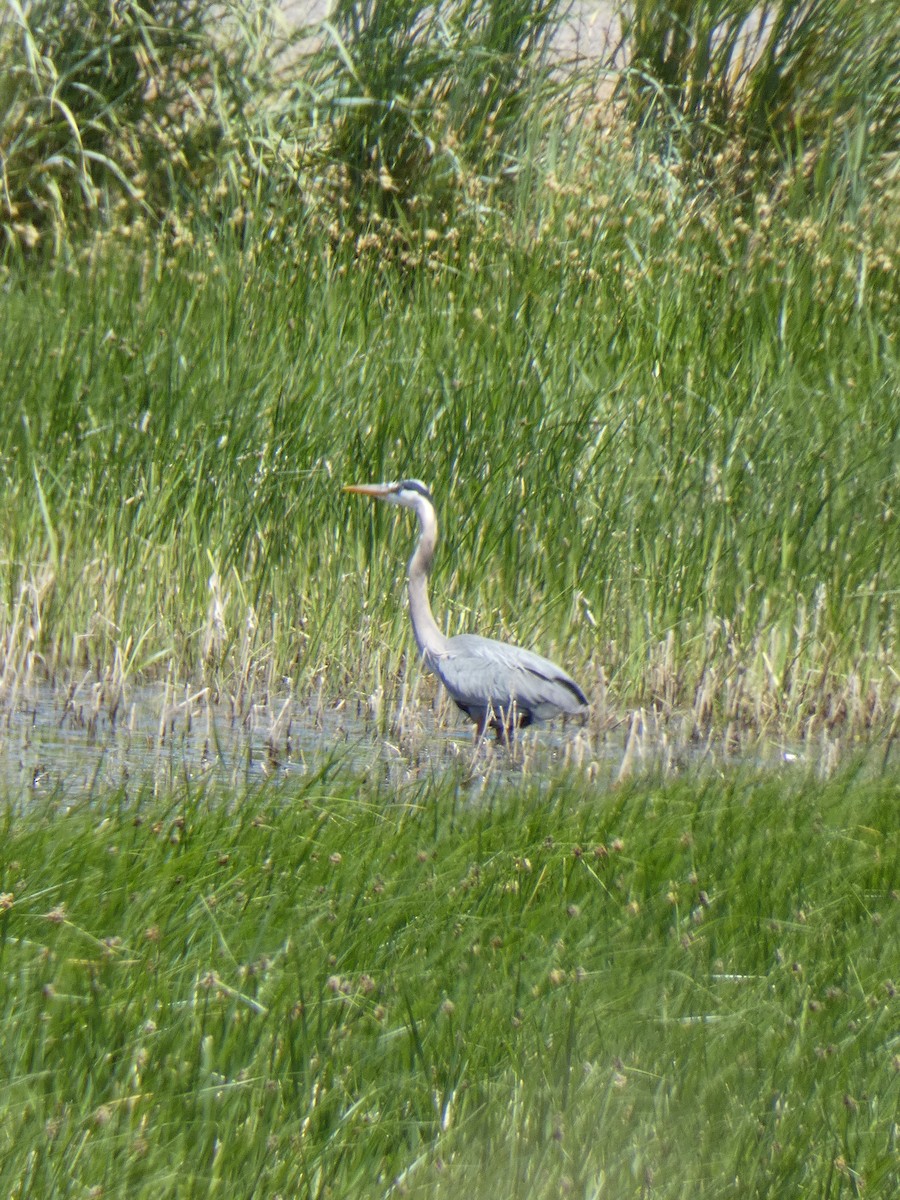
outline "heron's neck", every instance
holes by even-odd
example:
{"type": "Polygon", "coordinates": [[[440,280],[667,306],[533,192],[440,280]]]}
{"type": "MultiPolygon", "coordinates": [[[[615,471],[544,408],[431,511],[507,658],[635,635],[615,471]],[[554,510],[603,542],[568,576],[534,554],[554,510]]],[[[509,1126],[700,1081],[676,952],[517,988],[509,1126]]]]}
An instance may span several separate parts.
{"type": "Polygon", "coordinates": [[[434,619],[429,600],[427,582],[434,556],[437,539],[437,520],[434,511],[430,506],[418,510],[420,537],[408,566],[408,583],[410,615],[417,646],[423,655],[429,651],[438,653],[445,648],[447,640],[434,619]]]}

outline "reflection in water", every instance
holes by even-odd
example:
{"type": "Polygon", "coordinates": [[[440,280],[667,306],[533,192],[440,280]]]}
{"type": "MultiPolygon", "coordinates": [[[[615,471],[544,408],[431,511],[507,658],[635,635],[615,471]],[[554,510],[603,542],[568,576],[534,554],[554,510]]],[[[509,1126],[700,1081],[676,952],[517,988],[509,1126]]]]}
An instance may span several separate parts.
{"type": "Polygon", "coordinates": [[[88,685],[65,692],[41,686],[5,705],[0,726],[0,784],[7,799],[22,798],[27,793],[57,793],[68,799],[137,782],[162,790],[187,781],[209,776],[234,785],[316,769],[331,759],[352,770],[362,770],[379,757],[381,740],[371,722],[349,719],[342,709],[326,709],[312,701],[301,705],[288,696],[236,710],[230,703],[215,702],[207,689],[177,694],[164,685],[129,688],[123,702],[112,701],[99,685],[88,685]]]}
{"type": "MultiPolygon", "coordinates": [[[[131,687],[116,701],[100,685],[87,682],[65,691],[42,685],[8,698],[0,708],[0,802],[27,803],[30,796],[56,796],[64,803],[129,785],[168,790],[186,782],[208,779],[236,788],[268,779],[285,780],[331,767],[398,785],[449,771],[462,772],[476,794],[495,779],[525,773],[540,776],[571,767],[608,786],[633,773],[667,775],[692,765],[746,761],[757,767],[807,761],[804,750],[755,741],[751,747],[719,740],[695,741],[674,721],[664,725],[646,712],[607,722],[603,729],[556,725],[526,731],[512,753],[491,743],[476,749],[470,729],[449,705],[417,705],[391,717],[342,704],[329,707],[314,696],[300,701],[289,694],[238,707],[213,698],[208,689],[177,692],[167,684],[131,687]]],[[[826,773],[836,765],[836,761],[817,763],[826,773]]]]}

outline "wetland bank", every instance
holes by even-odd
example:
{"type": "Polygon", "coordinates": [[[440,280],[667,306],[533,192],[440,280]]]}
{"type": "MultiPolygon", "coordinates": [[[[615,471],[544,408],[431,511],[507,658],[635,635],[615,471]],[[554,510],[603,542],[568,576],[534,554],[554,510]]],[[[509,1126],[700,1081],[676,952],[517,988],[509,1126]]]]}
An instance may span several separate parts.
{"type": "Polygon", "coordinates": [[[892,1196],[898,1191],[898,581],[898,106],[891,4],[813,3],[783,29],[768,53],[737,64],[733,36],[752,7],[692,5],[687,38],[671,37],[671,13],[642,2],[622,27],[633,67],[609,103],[609,72],[564,72],[540,58],[553,8],[479,0],[434,8],[341,3],[323,46],[308,58],[267,53],[279,31],[259,4],[204,41],[205,6],[119,11],[82,1],[4,8],[0,287],[0,820],[0,1193],[14,1197],[399,1196],[601,1197],[892,1196]],[[442,502],[432,598],[441,628],[514,640],[566,665],[592,701],[588,721],[527,733],[515,758],[493,750],[474,761],[470,733],[417,663],[405,609],[404,568],[414,535],[387,512],[352,508],[342,483],[422,476],[442,502]]]}

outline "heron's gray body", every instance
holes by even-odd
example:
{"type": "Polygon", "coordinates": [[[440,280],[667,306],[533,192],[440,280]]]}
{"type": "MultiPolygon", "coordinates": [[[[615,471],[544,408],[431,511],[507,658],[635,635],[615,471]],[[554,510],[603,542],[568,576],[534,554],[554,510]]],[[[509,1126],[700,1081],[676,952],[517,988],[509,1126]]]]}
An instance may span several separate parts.
{"type": "Polygon", "coordinates": [[[499,739],[507,737],[511,729],[564,714],[576,715],[587,711],[588,701],[578,684],[556,664],[538,654],[501,641],[468,634],[448,638],[435,623],[428,596],[427,581],[437,541],[437,520],[429,489],[417,479],[398,483],[350,486],[346,489],[416,510],[421,533],[408,567],[409,608],[415,638],[425,665],[437,675],[458,707],[476,722],[480,735],[489,727],[495,730],[499,739]]]}
{"type": "Polygon", "coordinates": [[[497,728],[517,723],[522,727],[563,714],[578,714],[586,709],[588,701],[576,682],[556,664],[538,654],[516,646],[475,635],[465,634],[447,639],[445,649],[436,652],[424,651],[423,659],[439,678],[459,708],[482,728],[488,725],[497,728]]]}

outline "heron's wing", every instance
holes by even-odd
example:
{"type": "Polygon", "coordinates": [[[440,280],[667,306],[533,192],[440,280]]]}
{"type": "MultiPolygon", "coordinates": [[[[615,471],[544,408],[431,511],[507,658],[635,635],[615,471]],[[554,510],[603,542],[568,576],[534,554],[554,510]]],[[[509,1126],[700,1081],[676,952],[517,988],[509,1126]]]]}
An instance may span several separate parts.
{"type": "Polygon", "coordinates": [[[561,668],[549,660],[528,650],[475,635],[460,635],[449,640],[444,652],[428,655],[429,662],[455,701],[465,709],[489,709],[508,711],[514,706],[538,719],[547,719],[560,713],[578,713],[588,705],[587,699],[577,683],[561,668]]]}

